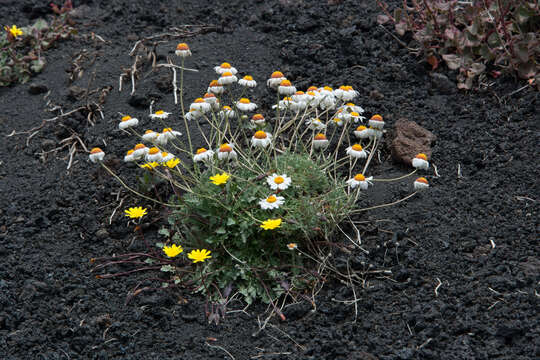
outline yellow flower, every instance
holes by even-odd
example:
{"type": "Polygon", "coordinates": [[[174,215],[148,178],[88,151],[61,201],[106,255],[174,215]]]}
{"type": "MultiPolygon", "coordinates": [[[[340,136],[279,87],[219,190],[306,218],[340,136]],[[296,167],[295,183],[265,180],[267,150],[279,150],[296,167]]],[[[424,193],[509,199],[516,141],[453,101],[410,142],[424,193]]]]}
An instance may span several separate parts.
{"type": "Polygon", "coordinates": [[[170,160],[165,163],[166,166],[172,169],[173,168],[177,166],[180,162],[180,160],[176,158],[170,160]]]}
{"type": "Polygon", "coordinates": [[[281,226],[282,220],[278,218],[279,219],[269,219],[263,222],[263,223],[259,226],[265,230],[272,230],[277,228],[281,226]]]}
{"type": "Polygon", "coordinates": [[[163,250],[168,257],[175,257],[181,253],[183,252],[183,248],[180,246],[176,246],[178,245],[174,244],[171,246],[165,246],[164,245],[163,250]]]}
{"type": "Polygon", "coordinates": [[[156,167],[160,165],[159,164],[158,162],[148,162],[150,163],[146,163],[142,165],[140,165],[141,168],[145,168],[146,169],[151,170],[156,167]]]}
{"type": "Polygon", "coordinates": [[[200,250],[193,250],[188,254],[188,258],[192,260],[193,260],[194,263],[200,262],[204,262],[206,259],[211,258],[210,253],[212,253],[208,250],[204,249],[200,250]]]}
{"type": "Polygon", "coordinates": [[[226,184],[227,180],[229,179],[230,175],[224,172],[225,173],[219,174],[217,174],[209,178],[212,182],[213,184],[218,185],[226,184]]]}
{"type": "Polygon", "coordinates": [[[5,27],[4,27],[7,32],[8,30],[15,39],[18,36],[23,35],[23,33],[21,29],[17,28],[17,26],[13,24],[11,28],[5,27]]]}
{"type": "Polygon", "coordinates": [[[139,206],[140,207],[133,207],[126,210],[125,211],[126,216],[130,217],[131,218],[141,218],[145,215],[147,214],[147,209],[139,206]]]}

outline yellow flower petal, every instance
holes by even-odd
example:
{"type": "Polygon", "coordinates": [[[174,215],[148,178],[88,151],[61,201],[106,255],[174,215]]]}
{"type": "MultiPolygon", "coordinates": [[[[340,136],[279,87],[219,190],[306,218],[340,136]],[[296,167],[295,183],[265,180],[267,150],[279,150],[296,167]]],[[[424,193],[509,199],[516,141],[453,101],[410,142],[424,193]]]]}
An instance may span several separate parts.
{"type": "Polygon", "coordinates": [[[168,257],[175,257],[181,253],[183,252],[183,248],[180,246],[176,246],[178,245],[174,244],[171,246],[165,246],[164,245],[163,250],[168,257]]]}
{"type": "Polygon", "coordinates": [[[259,226],[265,230],[272,230],[277,228],[281,226],[282,220],[278,218],[279,219],[269,219],[263,222],[263,223],[259,226]]]}
{"type": "Polygon", "coordinates": [[[194,262],[192,263],[202,262],[211,257],[210,255],[211,251],[204,249],[200,250],[193,250],[188,254],[188,258],[192,260],[194,262]]]}
{"type": "Polygon", "coordinates": [[[133,207],[126,210],[125,211],[126,216],[127,216],[131,218],[141,218],[148,213],[146,208],[143,209],[142,207],[133,207]]]}
{"type": "Polygon", "coordinates": [[[224,172],[225,173],[219,174],[217,174],[209,178],[212,182],[213,184],[218,185],[226,184],[228,179],[229,179],[230,175],[224,172]]]}

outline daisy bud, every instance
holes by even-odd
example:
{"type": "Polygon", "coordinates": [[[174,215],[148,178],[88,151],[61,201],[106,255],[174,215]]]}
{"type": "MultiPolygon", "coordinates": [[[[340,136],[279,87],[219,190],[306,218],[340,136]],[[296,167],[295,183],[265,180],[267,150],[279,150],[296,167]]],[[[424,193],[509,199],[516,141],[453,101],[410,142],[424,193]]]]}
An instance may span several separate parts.
{"type": "Polygon", "coordinates": [[[354,132],[354,134],[357,138],[362,139],[366,139],[370,137],[371,133],[369,129],[365,126],[358,126],[354,132]]]}
{"type": "Polygon", "coordinates": [[[157,147],[153,147],[149,149],[145,157],[147,162],[160,162],[162,157],[161,156],[161,152],[157,147]]]}
{"type": "Polygon", "coordinates": [[[422,177],[418,178],[417,178],[414,183],[414,189],[416,190],[420,190],[427,189],[429,186],[429,184],[426,178],[422,177]]]}
{"type": "Polygon", "coordinates": [[[278,93],[281,95],[286,95],[284,96],[292,95],[296,93],[296,88],[293,86],[292,85],[290,81],[286,79],[285,79],[281,81],[278,87],[278,93]]]}
{"type": "Polygon", "coordinates": [[[90,152],[89,158],[91,162],[95,163],[99,161],[102,162],[105,155],[105,154],[100,148],[96,147],[94,148],[92,148],[90,152]]]}
{"type": "Polygon", "coordinates": [[[128,150],[126,156],[125,154],[124,161],[127,162],[131,162],[135,160],[134,156],[133,155],[134,151],[135,150],[132,149],[128,150]]]}
{"type": "Polygon", "coordinates": [[[251,120],[253,124],[260,126],[263,126],[265,123],[265,119],[263,115],[261,114],[257,114],[253,115],[251,120]]]}
{"type": "Polygon", "coordinates": [[[175,54],[180,57],[182,57],[184,58],[192,55],[191,50],[190,52],[189,46],[185,43],[179,43],[176,48],[175,54]]]}
{"type": "Polygon", "coordinates": [[[139,159],[148,153],[149,149],[143,144],[139,143],[133,148],[133,153],[132,155],[134,159],[135,160],[139,159]]]}
{"type": "Polygon", "coordinates": [[[226,144],[222,144],[218,150],[218,159],[221,160],[233,160],[237,158],[237,153],[233,150],[234,145],[232,144],[224,143],[226,144]]]}

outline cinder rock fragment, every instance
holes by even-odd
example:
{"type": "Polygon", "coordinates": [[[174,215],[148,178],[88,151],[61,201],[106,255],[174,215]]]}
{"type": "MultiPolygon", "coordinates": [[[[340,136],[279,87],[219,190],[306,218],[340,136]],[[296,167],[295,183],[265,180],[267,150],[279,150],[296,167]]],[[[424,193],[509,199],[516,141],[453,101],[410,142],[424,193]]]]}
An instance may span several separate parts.
{"type": "Polygon", "coordinates": [[[417,124],[416,122],[401,118],[395,124],[394,137],[391,146],[391,153],[394,160],[411,166],[412,159],[419,153],[424,153],[430,160],[432,152],[431,145],[436,138],[436,137],[433,133],[417,124]]]}

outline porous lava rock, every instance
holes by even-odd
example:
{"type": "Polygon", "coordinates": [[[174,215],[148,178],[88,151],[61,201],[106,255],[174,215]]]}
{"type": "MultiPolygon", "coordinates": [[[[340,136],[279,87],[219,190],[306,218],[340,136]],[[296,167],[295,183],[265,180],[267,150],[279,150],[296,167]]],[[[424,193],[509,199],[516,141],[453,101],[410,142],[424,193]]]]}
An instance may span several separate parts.
{"type": "Polygon", "coordinates": [[[412,159],[419,153],[424,153],[430,159],[432,151],[431,144],[435,141],[436,137],[433,133],[419,125],[415,122],[402,118],[395,123],[394,137],[391,144],[391,153],[394,160],[411,166],[412,159]]]}

